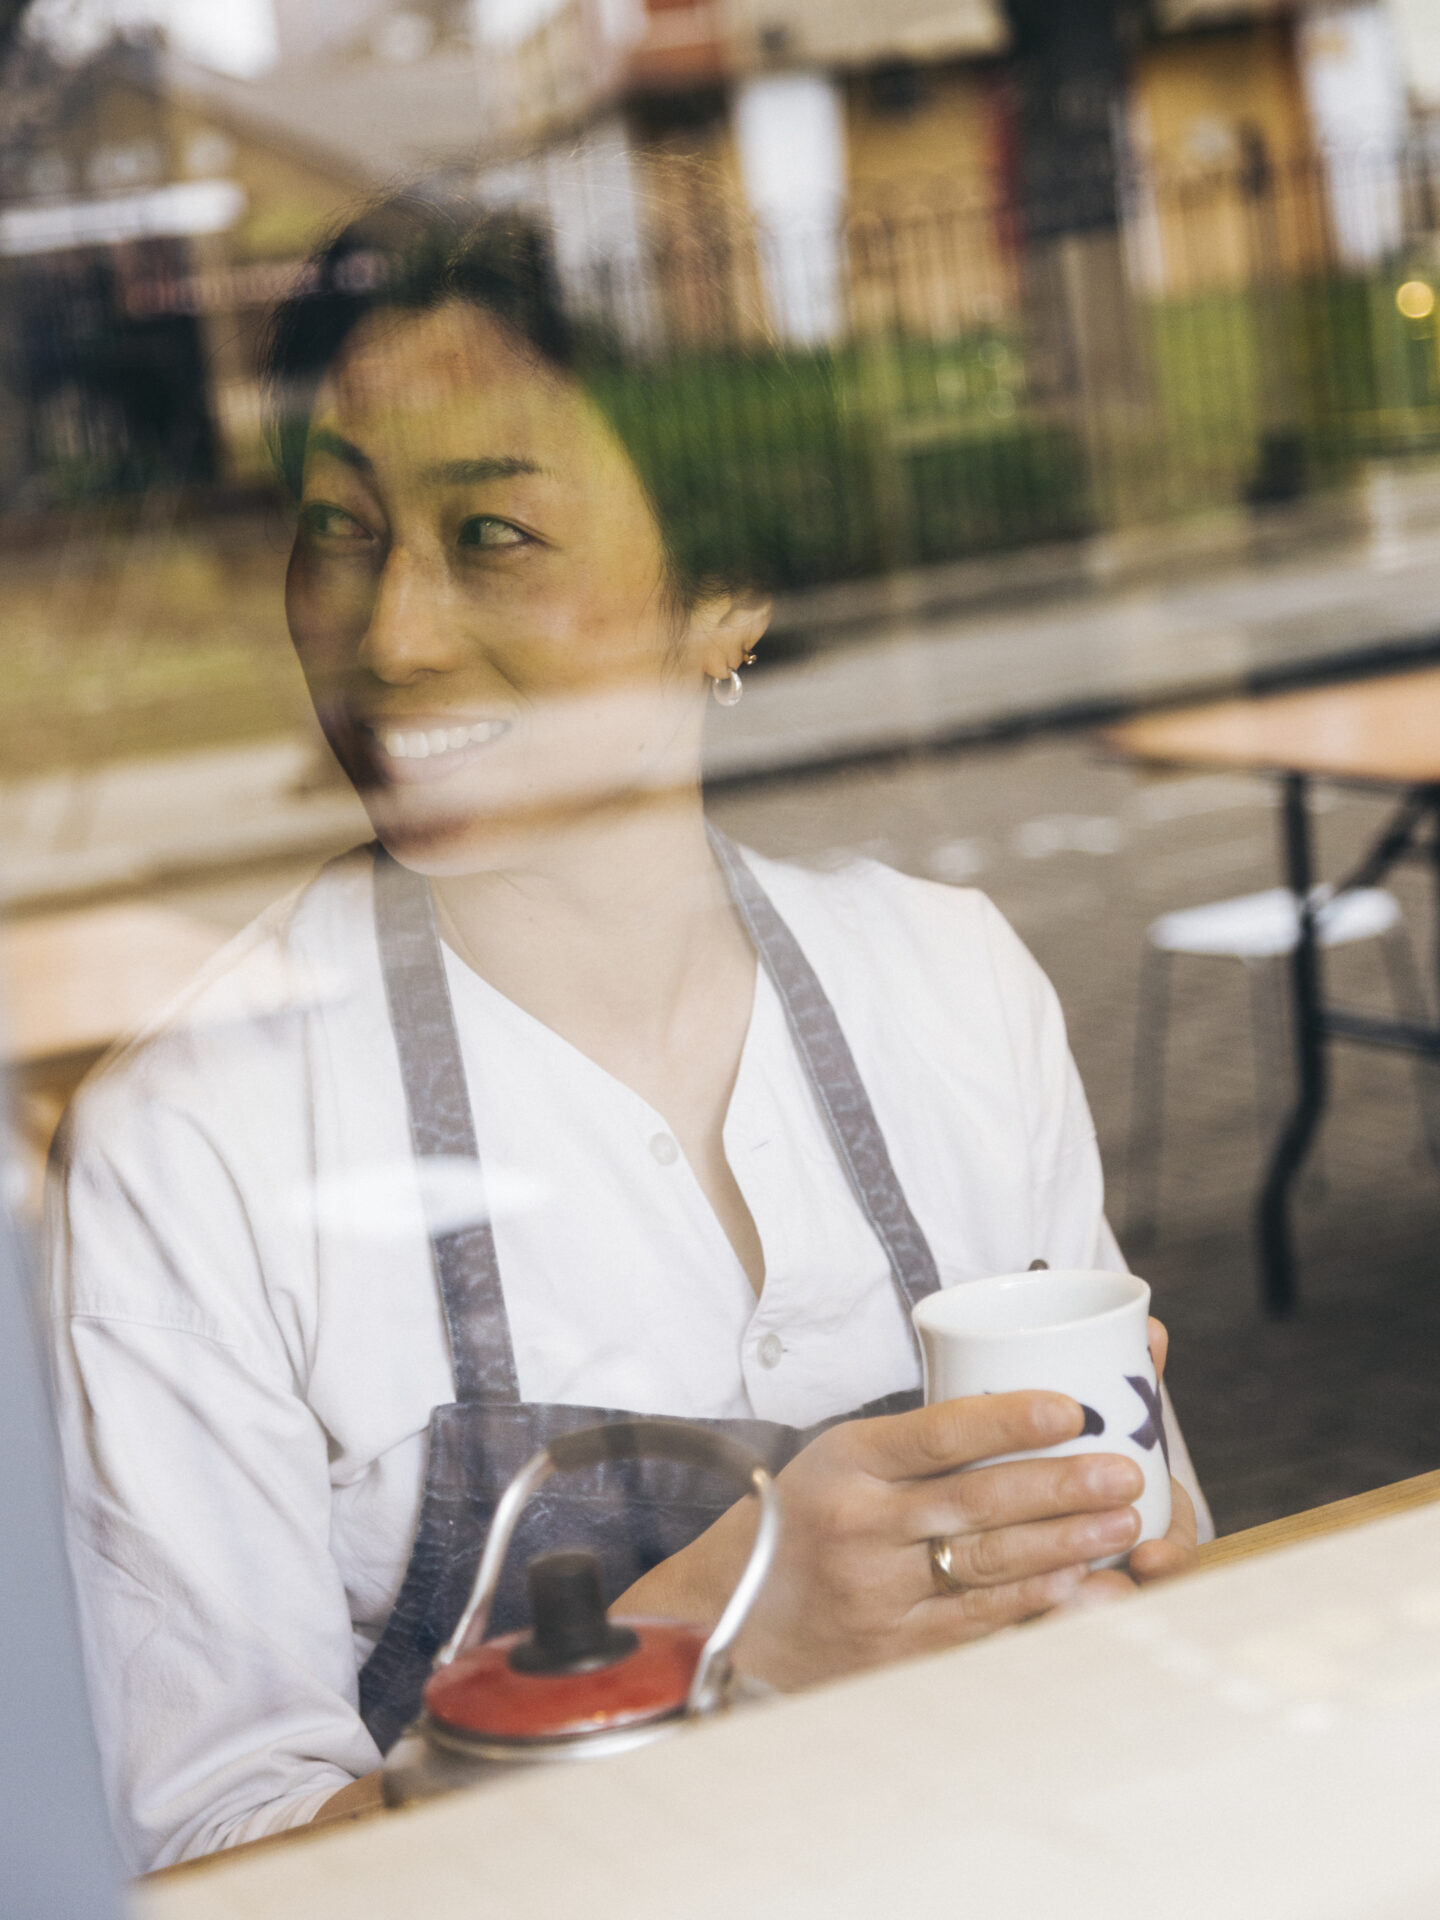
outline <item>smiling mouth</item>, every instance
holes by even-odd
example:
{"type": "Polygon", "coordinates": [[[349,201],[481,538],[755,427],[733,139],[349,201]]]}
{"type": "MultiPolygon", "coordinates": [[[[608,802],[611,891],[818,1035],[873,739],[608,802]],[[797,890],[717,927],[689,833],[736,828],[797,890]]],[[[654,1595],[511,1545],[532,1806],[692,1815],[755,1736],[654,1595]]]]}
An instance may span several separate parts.
{"type": "Polygon", "coordinates": [[[418,760],[435,759],[466,748],[487,744],[510,730],[510,722],[502,719],[491,719],[468,725],[445,728],[408,729],[372,726],[367,728],[386,754],[393,760],[418,760]]]}

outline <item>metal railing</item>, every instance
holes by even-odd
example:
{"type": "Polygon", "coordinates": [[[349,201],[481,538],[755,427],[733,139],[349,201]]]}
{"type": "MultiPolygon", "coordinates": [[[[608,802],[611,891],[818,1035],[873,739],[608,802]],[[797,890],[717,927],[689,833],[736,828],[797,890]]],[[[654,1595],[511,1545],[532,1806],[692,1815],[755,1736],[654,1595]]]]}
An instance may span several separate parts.
{"type": "MultiPolygon", "coordinates": [[[[561,257],[572,299],[611,340],[595,380],[668,499],[682,506],[699,560],[722,544],[780,587],[836,580],[1235,503],[1263,506],[1341,482],[1364,459],[1440,450],[1440,154],[1419,142],[1403,152],[1313,156],[1279,165],[1243,145],[1227,165],[1169,175],[1134,166],[1123,177],[1115,224],[1028,240],[1025,209],[989,186],[933,181],[874,192],[833,219],[760,226],[718,195],[645,209],[643,244],[561,257]]],[[[205,484],[256,458],[236,444],[257,418],[248,369],[206,351],[213,330],[254,334],[256,286],[273,287],[275,271],[187,274],[181,243],[4,262],[0,294],[6,374],[25,433],[4,484],[11,498],[82,497],[160,482],[205,484]]]]}

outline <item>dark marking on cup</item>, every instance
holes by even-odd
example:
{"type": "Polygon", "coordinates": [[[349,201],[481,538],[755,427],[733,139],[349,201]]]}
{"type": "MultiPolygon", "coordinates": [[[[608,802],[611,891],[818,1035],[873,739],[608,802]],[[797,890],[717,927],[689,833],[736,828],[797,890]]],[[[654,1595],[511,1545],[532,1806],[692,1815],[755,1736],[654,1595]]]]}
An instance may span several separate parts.
{"type": "Polygon", "coordinates": [[[1165,1429],[1162,1398],[1157,1380],[1153,1383],[1142,1376],[1126,1376],[1127,1381],[1145,1406],[1147,1419],[1128,1437],[1137,1445],[1147,1451],[1159,1446],[1168,1471],[1170,1461],[1168,1439],[1165,1429]]]}
{"type": "Polygon", "coordinates": [[[1102,1435],[1105,1431],[1106,1424],[1102,1415],[1094,1408],[1084,1403],[1079,1403],[1084,1417],[1081,1437],[1102,1435]]]}

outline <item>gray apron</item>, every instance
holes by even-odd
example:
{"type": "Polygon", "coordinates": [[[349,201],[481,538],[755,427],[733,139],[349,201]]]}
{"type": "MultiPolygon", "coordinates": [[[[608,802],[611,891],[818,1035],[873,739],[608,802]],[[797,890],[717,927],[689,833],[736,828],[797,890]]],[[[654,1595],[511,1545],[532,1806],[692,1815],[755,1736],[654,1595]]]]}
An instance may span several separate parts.
{"type": "MultiPolygon", "coordinates": [[[[549,1439],[579,1426],[633,1417],[636,1410],[528,1403],[520,1395],[493,1234],[487,1221],[434,1236],[432,1248],[453,1365],[456,1399],[431,1414],[426,1477],[416,1537],[395,1607],[359,1678],[360,1711],[382,1754],[416,1714],[435,1653],[451,1634],[469,1594],[495,1506],[511,1478],[549,1439]]],[[[712,830],[711,841],[741,917],[784,1007],[789,1027],[856,1198],[885,1252],[905,1310],[939,1287],[933,1255],[900,1187],[880,1128],[832,1006],[793,936],[734,846],[712,830]]],[[[634,1461],[555,1478],[525,1507],[491,1617],[491,1631],[510,1631],[525,1618],[523,1568],[534,1555],[560,1547],[587,1547],[600,1556],[609,1600],[706,1530],[733,1502],[733,1492],[669,1461],[634,1461]]],[[[429,884],[375,849],[375,913],[380,956],[416,1155],[478,1158],[476,1136],[429,884]]],[[[753,1418],[697,1421],[751,1446],[776,1473],[817,1434],[841,1420],[905,1411],[919,1403],[919,1392],[907,1389],[805,1430],[753,1418]]]]}

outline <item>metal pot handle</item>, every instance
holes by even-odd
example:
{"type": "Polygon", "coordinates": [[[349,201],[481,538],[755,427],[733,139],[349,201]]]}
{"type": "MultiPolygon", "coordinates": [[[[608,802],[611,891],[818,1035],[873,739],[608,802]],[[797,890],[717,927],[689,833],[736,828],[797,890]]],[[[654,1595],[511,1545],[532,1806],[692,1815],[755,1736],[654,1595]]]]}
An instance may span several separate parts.
{"type": "Polygon", "coordinates": [[[538,1488],[557,1471],[575,1471],[607,1462],[648,1457],[678,1462],[724,1475],[742,1492],[754,1495],[760,1505],[756,1533],[747,1564],[701,1654],[687,1700],[687,1713],[709,1712],[722,1699],[729,1678],[731,1649],[768,1574],[775,1553],[779,1530],[779,1498],[773,1479],[756,1454],[736,1441],[679,1420],[648,1418],[597,1424],[557,1437],[530,1459],[511,1481],[497,1505],[469,1599],[453,1634],[435,1658],[436,1669],[450,1665],[462,1652],[482,1641],[505,1558],[521,1511],[538,1488]]]}

